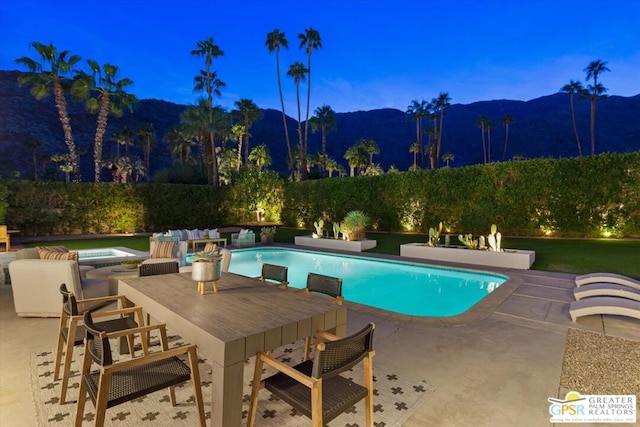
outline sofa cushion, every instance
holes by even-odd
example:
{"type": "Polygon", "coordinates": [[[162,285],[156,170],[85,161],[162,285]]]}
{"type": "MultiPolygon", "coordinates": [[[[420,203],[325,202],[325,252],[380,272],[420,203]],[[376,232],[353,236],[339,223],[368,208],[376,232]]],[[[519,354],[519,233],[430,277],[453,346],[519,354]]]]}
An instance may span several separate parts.
{"type": "Polygon", "coordinates": [[[150,256],[152,258],[172,258],[176,257],[177,246],[176,242],[170,241],[158,241],[154,246],[153,251],[150,256]]]}
{"type": "Polygon", "coordinates": [[[187,230],[187,235],[188,239],[186,240],[190,240],[201,239],[200,232],[198,229],[194,229],[192,230],[187,230]]]}

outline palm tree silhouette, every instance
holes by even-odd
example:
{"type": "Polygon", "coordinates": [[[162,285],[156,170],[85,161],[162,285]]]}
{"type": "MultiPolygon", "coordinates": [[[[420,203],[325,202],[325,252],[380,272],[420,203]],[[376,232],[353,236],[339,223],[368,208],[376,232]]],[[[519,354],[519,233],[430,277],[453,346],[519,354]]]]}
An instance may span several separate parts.
{"type": "Polygon", "coordinates": [[[578,155],[582,156],[581,144],[577,127],[576,122],[574,102],[574,95],[576,94],[580,95],[584,93],[584,89],[582,85],[579,81],[570,80],[570,82],[562,87],[561,91],[569,93],[570,98],[570,102],[572,121],[573,128],[578,150],[578,155]]]}
{"type": "Polygon", "coordinates": [[[588,92],[590,93],[591,107],[591,118],[590,122],[591,142],[591,155],[595,155],[595,126],[596,104],[596,100],[598,96],[602,96],[607,90],[602,84],[598,82],[598,75],[603,72],[610,71],[605,65],[608,63],[599,59],[591,62],[584,70],[587,74],[586,79],[588,81],[593,77],[594,83],[587,86],[588,92]]]}

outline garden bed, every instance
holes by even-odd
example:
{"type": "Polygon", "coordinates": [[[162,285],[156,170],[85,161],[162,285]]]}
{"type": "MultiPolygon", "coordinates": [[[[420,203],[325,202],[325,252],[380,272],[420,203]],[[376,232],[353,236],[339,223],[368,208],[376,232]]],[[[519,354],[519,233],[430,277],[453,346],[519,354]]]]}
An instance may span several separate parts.
{"type": "Polygon", "coordinates": [[[434,247],[428,246],[422,243],[409,243],[400,245],[400,255],[406,257],[417,258],[435,261],[444,261],[504,268],[525,269],[529,269],[535,261],[535,251],[521,250],[507,250],[500,252],[470,249],[463,247],[434,247]]]}
{"type": "Polygon", "coordinates": [[[377,240],[367,240],[369,239],[354,241],[349,241],[340,239],[322,238],[315,238],[311,236],[295,236],[294,241],[295,245],[334,250],[340,250],[358,252],[374,248],[377,244],[377,240]]]}

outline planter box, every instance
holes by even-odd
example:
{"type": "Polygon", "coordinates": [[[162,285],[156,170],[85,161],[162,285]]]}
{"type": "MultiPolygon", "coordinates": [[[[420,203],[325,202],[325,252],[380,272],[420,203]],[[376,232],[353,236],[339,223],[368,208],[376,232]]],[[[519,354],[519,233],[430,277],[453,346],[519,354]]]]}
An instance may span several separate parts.
{"type": "Polygon", "coordinates": [[[327,249],[360,252],[376,247],[377,242],[373,240],[348,241],[339,239],[325,238],[314,238],[311,236],[297,236],[293,239],[296,245],[318,248],[327,249]]]}
{"type": "Polygon", "coordinates": [[[462,247],[458,248],[444,247],[430,247],[420,243],[400,244],[400,256],[417,258],[435,261],[444,261],[504,268],[525,269],[529,269],[533,264],[535,260],[535,251],[521,250],[507,250],[504,252],[492,252],[488,251],[467,249],[462,247]]]}

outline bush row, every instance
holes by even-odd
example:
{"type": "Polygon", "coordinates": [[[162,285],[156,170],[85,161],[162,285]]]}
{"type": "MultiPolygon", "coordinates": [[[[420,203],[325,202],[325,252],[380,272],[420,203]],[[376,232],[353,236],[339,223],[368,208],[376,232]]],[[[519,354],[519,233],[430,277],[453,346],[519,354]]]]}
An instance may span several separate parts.
{"type": "Polygon", "coordinates": [[[372,219],[371,228],[382,231],[425,231],[442,221],[449,233],[485,233],[494,222],[504,234],[533,236],[549,234],[568,237],[598,236],[640,237],[640,152],[565,159],[542,159],[386,174],[374,177],[332,178],[299,182],[284,182],[273,172],[244,171],[237,177],[233,186],[218,188],[201,185],[153,184],[93,184],[37,183],[21,181],[6,181],[8,187],[6,222],[28,235],[156,231],[171,228],[200,228],[254,222],[263,219],[291,226],[311,228],[314,221],[322,218],[326,224],[341,221],[350,210],[362,210],[372,219]]]}

